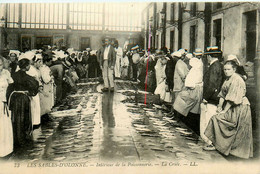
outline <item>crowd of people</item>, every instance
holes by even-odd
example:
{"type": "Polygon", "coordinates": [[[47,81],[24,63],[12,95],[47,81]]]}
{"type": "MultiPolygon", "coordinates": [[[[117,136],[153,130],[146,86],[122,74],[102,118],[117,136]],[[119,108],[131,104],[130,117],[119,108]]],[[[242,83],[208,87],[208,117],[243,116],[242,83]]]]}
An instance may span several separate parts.
{"type": "Polygon", "coordinates": [[[95,78],[101,76],[101,70],[97,59],[96,50],[92,50],[89,48],[83,51],[76,51],[72,48],[65,49],[65,47],[58,49],[54,46],[44,46],[42,49],[23,52],[16,50],[11,50],[5,55],[0,57],[0,95],[2,103],[0,106],[1,113],[0,118],[0,157],[4,157],[10,154],[16,149],[27,146],[32,140],[33,130],[38,128],[41,124],[42,117],[50,112],[52,108],[61,104],[63,99],[71,92],[76,92],[77,88],[76,83],[81,79],[95,78]]]}
{"type": "Polygon", "coordinates": [[[246,83],[247,75],[240,64],[239,59],[234,55],[229,55],[224,62],[222,51],[215,47],[208,47],[206,51],[197,48],[194,53],[189,53],[184,49],[174,51],[163,48],[159,50],[143,50],[137,45],[131,48],[126,43],[122,49],[117,40],[112,40],[108,37],[102,40],[102,46],[98,51],[87,48],[83,51],[76,51],[72,48],[67,49],[63,47],[59,49],[55,47],[45,46],[40,50],[32,50],[22,53],[16,50],[10,50],[9,54],[0,58],[0,95],[2,103],[0,107],[0,157],[8,155],[17,147],[26,146],[32,138],[32,132],[34,128],[41,124],[41,116],[49,113],[54,106],[61,104],[62,100],[69,92],[77,90],[76,82],[82,78],[103,77],[104,85],[103,92],[115,92],[114,79],[125,79],[134,81],[139,84],[139,87],[160,96],[161,103],[170,110],[169,116],[181,118],[190,117],[200,117],[199,122],[193,122],[199,129],[200,136],[206,143],[204,150],[217,150],[226,155],[230,154],[242,158],[252,157],[253,149],[252,127],[251,118],[250,104],[246,96],[246,83]]]}
{"type": "Polygon", "coordinates": [[[193,53],[189,53],[184,49],[179,49],[178,51],[172,52],[166,48],[158,50],[148,50],[147,52],[140,50],[137,45],[124,54],[125,57],[121,57],[122,66],[121,77],[131,79],[139,82],[140,87],[160,96],[161,103],[170,111],[169,115],[185,121],[187,117],[192,120],[190,127],[198,128],[198,132],[205,143],[204,150],[217,150],[225,155],[232,155],[241,158],[249,158],[253,156],[253,149],[252,126],[250,104],[246,96],[246,81],[248,76],[236,55],[230,55],[223,58],[223,52],[216,46],[207,48],[207,50],[197,49],[193,53]],[[125,67],[125,58],[129,62],[127,70],[125,67]]]}

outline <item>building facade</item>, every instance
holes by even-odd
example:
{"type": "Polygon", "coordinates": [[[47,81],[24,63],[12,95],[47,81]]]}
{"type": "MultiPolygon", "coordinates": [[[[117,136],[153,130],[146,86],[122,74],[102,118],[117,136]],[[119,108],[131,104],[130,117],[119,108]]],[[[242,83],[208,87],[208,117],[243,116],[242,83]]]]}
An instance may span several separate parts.
{"type": "Polygon", "coordinates": [[[0,49],[17,49],[22,51],[32,49],[38,49],[45,45],[55,45],[57,46],[64,45],[68,47],[72,47],[77,50],[83,50],[89,47],[93,49],[98,49],[101,45],[101,41],[102,37],[107,36],[118,40],[122,48],[126,40],[132,45],[138,44],[142,46],[143,39],[141,39],[141,18],[139,17],[142,11],[143,3],[60,3],[0,3],[1,32],[0,39],[0,49]]]}
{"type": "Polygon", "coordinates": [[[223,52],[224,58],[231,54],[237,55],[242,65],[244,65],[249,76],[248,85],[254,85],[255,76],[254,65],[258,57],[259,45],[259,17],[260,3],[239,2],[218,2],[214,3],[204,2],[154,2],[149,4],[143,12],[143,23],[145,40],[144,42],[145,48],[152,48],[159,49],[165,46],[173,51],[183,48],[187,49],[191,54],[197,48],[204,49],[209,46],[218,46],[223,52]]]}

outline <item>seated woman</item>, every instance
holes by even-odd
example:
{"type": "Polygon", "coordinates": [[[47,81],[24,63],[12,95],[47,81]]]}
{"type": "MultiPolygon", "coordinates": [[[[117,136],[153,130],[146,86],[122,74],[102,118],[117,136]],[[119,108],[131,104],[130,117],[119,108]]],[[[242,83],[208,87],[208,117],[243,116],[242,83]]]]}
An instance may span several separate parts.
{"type": "Polygon", "coordinates": [[[11,114],[13,125],[14,147],[27,145],[28,141],[32,138],[32,131],[33,129],[32,124],[32,120],[30,102],[30,96],[34,96],[37,95],[39,87],[39,82],[34,78],[26,73],[30,68],[30,62],[31,61],[26,58],[22,58],[18,63],[20,70],[14,73],[12,77],[14,82],[12,85],[12,89],[15,90],[10,94],[9,101],[9,105],[10,109],[12,112],[11,114]]]}
{"type": "Polygon", "coordinates": [[[218,105],[217,114],[212,117],[205,131],[205,135],[211,140],[212,144],[209,146],[204,147],[204,150],[214,150],[215,148],[220,152],[225,155],[231,155],[242,158],[248,158],[253,156],[253,147],[252,128],[251,115],[250,104],[246,96],[246,85],[243,79],[236,72],[237,64],[233,61],[227,61],[224,65],[224,72],[227,78],[222,86],[221,90],[219,94],[220,99],[218,105]]]}

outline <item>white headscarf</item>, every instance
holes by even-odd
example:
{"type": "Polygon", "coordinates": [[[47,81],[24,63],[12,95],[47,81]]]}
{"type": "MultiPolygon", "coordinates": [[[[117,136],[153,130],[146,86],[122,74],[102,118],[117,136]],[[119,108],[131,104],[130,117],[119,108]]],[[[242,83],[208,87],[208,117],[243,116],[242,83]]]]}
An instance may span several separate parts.
{"type": "Polygon", "coordinates": [[[238,66],[241,66],[241,64],[236,55],[230,55],[227,57],[227,61],[233,60],[234,61],[235,61],[238,66]]]}
{"type": "Polygon", "coordinates": [[[22,59],[25,59],[32,60],[35,55],[35,53],[31,51],[27,51],[27,52],[21,54],[19,57],[18,61],[22,59]]]}
{"type": "Polygon", "coordinates": [[[11,54],[13,53],[17,55],[17,58],[20,54],[20,51],[16,50],[10,50],[9,55],[10,57],[10,53],[11,54]]]}

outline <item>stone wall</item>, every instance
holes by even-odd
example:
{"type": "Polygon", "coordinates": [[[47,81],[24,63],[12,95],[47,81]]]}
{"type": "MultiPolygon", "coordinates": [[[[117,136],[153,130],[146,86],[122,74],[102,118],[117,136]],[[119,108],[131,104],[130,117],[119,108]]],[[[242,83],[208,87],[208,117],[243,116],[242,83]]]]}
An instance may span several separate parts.
{"type": "Polygon", "coordinates": [[[99,49],[101,45],[101,41],[102,37],[107,36],[111,36],[109,37],[116,38],[119,42],[119,46],[123,47],[125,41],[129,39],[130,38],[134,38],[137,40],[139,40],[138,43],[141,47],[143,47],[142,43],[143,43],[141,36],[141,32],[105,32],[105,33],[101,31],[71,31],[71,32],[64,30],[52,30],[30,29],[7,29],[8,33],[8,43],[7,48],[10,49],[19,49],[20,47],[20,39],[19,37],[27,36],[31,37],[32,41],[31,46],[33,50],[36,46],[36,37],[43,37],[45,36],[52,37],[56,35],[63,35],[64,37],[64,42],[67,43],[67,46],[72,47],[77,50],[79,50],[81,45],[81,37],[89,37],[90,39],[90,47],[93,49],[99,49]]]}

